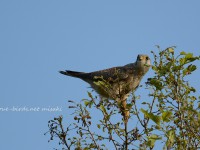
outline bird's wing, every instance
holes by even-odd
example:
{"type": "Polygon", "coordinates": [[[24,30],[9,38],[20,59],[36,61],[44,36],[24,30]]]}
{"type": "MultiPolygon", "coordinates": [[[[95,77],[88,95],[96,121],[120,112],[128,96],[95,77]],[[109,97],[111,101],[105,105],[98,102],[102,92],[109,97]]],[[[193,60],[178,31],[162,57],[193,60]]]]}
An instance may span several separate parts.
{"type": "Polygon", "coordinates": [[[115,82],[117,79],[117,81],[124,80],[127,78],[128,78],[129,74],[127,73],[127,69],[123,67],[115,67],[111,68],[103,70],[93,72],[89,73],[87,73],[87,78],[90,80],[98,81],[100,80],[104,80],[110,82],[115,82]]]}
{"type": "Polygon", "coordinates": [[[88,73],[72,71],[68,70],[64,71],[60,71],[60,73],[65,75],[79,78],[85,81],[90,83],[92,82],[96,82],[100,81],[105,80],[106,82],[113,83],[121,81],[125,81],[127,79],[131,76],[133,76],[134,65],[133,63],[124,66],[116,67],[111,68],[98,71],[88,73]]]}

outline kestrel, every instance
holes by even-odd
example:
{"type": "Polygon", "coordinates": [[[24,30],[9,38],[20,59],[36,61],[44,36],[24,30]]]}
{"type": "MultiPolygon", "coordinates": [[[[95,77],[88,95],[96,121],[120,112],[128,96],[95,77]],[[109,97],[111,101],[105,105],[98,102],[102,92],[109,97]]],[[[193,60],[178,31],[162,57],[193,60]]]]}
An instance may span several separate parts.
{"type": "Polygon", "coordinates": [[[102,97],[115,100],[118,102],[118,105],[122,113],[125,117],[127,122],[127,119],[129,115],[129,111],[125,111],[126,107],[126,100],[130,94],[131,92],[135,91],[138,86],[139,86],[140,82],[143,77],[148,71],[150,67],[151,63],[150,59],[147,55],[143,55],[139,54],[137,58],[135,63],[132,63],[122,66],[115,67],[103,70],[92,72],[88,72],[90,73],[72,71],[68,70],[64,71],[60,71],[60,73],[65,75],[74,77],[79,78],[90,84],[93,89],[102,97]]]}

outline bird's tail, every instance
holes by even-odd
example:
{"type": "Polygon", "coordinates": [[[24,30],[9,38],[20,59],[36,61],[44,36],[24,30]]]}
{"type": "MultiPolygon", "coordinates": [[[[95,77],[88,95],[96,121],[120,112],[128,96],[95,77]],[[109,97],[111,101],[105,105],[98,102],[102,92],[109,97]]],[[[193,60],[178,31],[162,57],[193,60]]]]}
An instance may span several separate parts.
{"type": "Polygon", "coordinates": [[[67,70],[63,71],[59,71],[61,74],[74,77],[78,78],[82,78],[82,76],[86,73],[82,72],[79,72],[67,70]]]}

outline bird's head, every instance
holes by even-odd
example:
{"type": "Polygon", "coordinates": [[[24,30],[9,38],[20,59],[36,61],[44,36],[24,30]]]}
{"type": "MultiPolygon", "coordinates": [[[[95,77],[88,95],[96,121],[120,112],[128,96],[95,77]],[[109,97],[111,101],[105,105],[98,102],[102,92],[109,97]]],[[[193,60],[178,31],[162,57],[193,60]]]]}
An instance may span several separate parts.
{"type": "Polygon", "coordinates": [[[151,65],[151,61],[148,55],[139,54],[136,61],[136,65],[139,69],[145,73],[148,71],[151,65]]]}

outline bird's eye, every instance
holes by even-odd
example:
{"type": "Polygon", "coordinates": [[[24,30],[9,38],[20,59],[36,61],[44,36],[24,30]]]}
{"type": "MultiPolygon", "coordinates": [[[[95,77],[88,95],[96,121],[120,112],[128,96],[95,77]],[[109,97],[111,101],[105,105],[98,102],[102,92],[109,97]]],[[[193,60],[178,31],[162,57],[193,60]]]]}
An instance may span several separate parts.
{"type": "Polygon", "coordinates": [[[146,60],[149,60],[149,57],[146,57],[146,60]]]}

